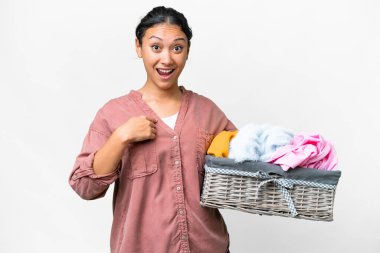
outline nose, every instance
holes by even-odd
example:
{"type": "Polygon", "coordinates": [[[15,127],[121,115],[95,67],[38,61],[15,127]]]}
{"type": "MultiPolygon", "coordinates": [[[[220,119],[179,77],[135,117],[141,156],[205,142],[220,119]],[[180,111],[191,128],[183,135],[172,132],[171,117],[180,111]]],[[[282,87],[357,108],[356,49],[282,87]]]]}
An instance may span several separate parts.
{"type": "Polygon", "coordinates": [[[161,63],[167,65],[168,65],[172,64],[173,60],[171,54],[172,53],[168,50],[163,50],[162,52],[161,59],[161,63]]]}

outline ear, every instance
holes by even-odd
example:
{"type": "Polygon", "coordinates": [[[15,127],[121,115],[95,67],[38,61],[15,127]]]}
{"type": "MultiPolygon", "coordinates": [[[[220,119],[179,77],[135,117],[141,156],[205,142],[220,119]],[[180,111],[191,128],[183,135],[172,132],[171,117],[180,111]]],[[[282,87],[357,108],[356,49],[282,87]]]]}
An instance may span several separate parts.
{"type": "Polygon", "coordinates": [[[136,52],[139,58],[142,58],[142,49],[138,39],[136,37],[135,39],[135,46],[136,52]]]}

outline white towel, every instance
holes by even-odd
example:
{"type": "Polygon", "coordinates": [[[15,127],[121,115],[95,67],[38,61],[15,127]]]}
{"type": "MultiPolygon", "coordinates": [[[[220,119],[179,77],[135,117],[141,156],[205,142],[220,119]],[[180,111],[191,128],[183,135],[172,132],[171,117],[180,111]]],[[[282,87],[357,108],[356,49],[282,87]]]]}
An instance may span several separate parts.
{"type": "Polygon", "coordinates": [[[268,160],[275,150],[276,150],[280,147],[290,144],[291,141],[294,135],[290,130],[281,127],[273,126],[268,124],[264,124],[260,125],[251,123],[246,125],[240,129],[235,137],[231,140],[229,152],[229,158],[233,159],[237,162],[242,162],[247,160],[256,161],[264,161],[268,160]]]}

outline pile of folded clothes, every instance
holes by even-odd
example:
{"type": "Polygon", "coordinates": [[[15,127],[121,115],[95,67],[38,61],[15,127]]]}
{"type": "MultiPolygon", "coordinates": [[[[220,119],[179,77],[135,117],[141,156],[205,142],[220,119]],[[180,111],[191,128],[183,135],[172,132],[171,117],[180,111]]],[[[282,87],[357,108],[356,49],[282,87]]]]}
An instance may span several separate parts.
{"type": "Polygon", "coordinates": [[[337,169],[337,158],[335,150],[331,142],[327,140],[320,135],[315,133],[309,134],[299,133],[295,134],[291,131],[281,127],[269,125],[247,124],[238,131],[222,131],[214,138],[207,152],[208,155],[233,159],[238,163],[246,161],[257,161],[270,163],[280,165],[284,171],[298,167],[311,168],[330,171],[337,169]]]}

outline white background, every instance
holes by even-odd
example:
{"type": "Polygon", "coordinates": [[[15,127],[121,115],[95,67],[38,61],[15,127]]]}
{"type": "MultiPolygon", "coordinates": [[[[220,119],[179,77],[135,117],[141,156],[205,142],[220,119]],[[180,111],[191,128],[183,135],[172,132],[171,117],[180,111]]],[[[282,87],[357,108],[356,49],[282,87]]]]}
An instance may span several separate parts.
{"type": "Polygon", "coordinates": [[[79,198],[69,186],[68,177],[89,125],[98,109],[107,101],[142,86],[145,80],[145,71],[141,60],[137,58],[134,49],[134,30],[140,18],[157,5],[171,6],[184,13],[194,33],[189,59],[179,83],[187,88],[209,97],[215,101],[239,128],[249,122],[273,124],[304,132],[318,132],[335,144],[342,174],[336,194],[333,222],[320,222],[249,214],[222,209],[231,237],[231,249],[233,253],[258,252],[319,252],[380,252],[379,128],[380,34],[380,2],[375,0],[330,0],[308,1],[301,0],[233,1],[172,1],[70,0],[62,1],[40,0],[0,0],[0,197],[0,252],[89,252],[100,253],[109,252],[109,239],[112,216],[112,187],[105,198],[94,201],[86,201],[79,198]]]}

